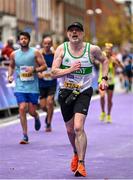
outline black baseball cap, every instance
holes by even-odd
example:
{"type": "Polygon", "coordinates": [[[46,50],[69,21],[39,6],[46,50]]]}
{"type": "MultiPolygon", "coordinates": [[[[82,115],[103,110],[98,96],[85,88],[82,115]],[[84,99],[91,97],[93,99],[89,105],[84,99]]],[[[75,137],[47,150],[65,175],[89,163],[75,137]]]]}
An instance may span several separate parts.
{"type": "Polygon", "coordinates": [[[77,22],[74,22],[68,26],[67,31],[69,31],[72,27],[76,27],[80,29],[82,31],[84,31],[83,25],[81,23],[77,22]]]}

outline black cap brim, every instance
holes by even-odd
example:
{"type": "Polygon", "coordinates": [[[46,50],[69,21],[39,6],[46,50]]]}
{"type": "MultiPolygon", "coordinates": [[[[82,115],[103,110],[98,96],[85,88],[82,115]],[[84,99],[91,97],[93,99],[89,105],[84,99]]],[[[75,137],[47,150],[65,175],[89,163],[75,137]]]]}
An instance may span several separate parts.
{"type": "Polygon", "coordinates": [[[72,24],[68,26],[67,30],[68,32],[71,28],[75,27],[78,28],[82,31],[84,31],[82,24],[75,22],[76,23],[72,23],[72,24]]]}

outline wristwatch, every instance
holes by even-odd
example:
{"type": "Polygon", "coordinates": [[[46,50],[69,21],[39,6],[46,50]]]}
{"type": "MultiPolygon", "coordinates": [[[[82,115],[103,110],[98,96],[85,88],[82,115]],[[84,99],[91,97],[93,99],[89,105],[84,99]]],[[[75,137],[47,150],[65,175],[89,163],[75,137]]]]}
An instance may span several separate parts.
{"type": "Polygon", "coordinates": [[[101,78],[107,81],[108,79],[108,77],[106,76],[104,76],[101,78]]]}

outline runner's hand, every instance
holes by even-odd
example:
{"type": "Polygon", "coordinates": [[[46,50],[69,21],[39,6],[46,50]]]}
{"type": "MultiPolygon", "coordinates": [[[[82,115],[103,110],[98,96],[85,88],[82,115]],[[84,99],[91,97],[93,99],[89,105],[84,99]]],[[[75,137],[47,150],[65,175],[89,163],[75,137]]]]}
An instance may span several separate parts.
{"type": "Polygon", "coordinates": [[[34,67],[29,66],[29,67],[26,68],[26,72],[31,73],[35,72],[34,71],[34,67]]]}
{"type": "Polygon", "coordinates": [[[75,71],[80,70],[81,66],[81,62],[78,60],[79,61],[75,61],[74,64],[73,62],[71,66],[72,72],[75,71]]]}
{"type": "Polygon", "coordinates": [[[43,73],[36,73],[38,74],[38,78],[42,79],[44,77],[43,73]]]}
{"type": "Polygon", "coordinates": [[[8,76],[8,82],[11,83],[12,83],[14,79],[13,76],[8,76]]]}
{"type": "Polygon", "coordinates": [[[106,80],[102,79],[102,80],[99,85],[99,89],[103,91],[107,89],[108,88],[108,84],[106,80]]]}

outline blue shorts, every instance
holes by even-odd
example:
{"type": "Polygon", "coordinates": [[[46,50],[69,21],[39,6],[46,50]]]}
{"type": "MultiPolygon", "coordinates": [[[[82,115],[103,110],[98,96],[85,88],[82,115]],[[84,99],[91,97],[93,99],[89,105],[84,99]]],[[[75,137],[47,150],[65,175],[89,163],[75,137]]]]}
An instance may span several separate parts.
{"type": "Polygon", "coordinates": [[[31,103],[35,105],[39,104],[38,103],[39,94],[37,93],[25,93],[18,92],[14,93],[16,97],[18,105],[19,104],[23,102],[31,103]]]}

